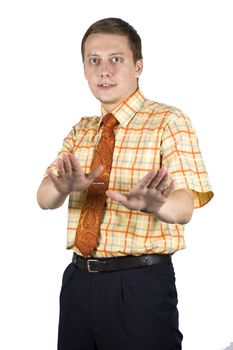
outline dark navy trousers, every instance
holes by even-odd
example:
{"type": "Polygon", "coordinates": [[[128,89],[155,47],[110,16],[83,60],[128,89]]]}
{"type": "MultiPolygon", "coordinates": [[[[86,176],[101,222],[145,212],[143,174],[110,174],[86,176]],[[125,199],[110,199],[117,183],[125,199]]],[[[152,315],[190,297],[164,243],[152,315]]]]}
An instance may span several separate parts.
{"type": "Polygon", "coordinates": [[[172,263],[163,263],[120,271],[91,273],[76,267],[72,262],[64,272],[60,297],[60,313],[58,339],[58,350],[181,350],[182,335],[178,328],[177,294],[173,267],[172,263]]]}

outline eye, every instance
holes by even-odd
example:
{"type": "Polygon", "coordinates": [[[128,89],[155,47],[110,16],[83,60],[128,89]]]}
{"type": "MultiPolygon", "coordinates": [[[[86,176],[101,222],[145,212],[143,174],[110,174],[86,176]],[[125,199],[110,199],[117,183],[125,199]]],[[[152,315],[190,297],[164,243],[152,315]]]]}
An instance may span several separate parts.
{"type": "Polygon", "coordinates": [[[95,57],[91,58],[90,58],[89,62],[93,65],[95,65],[99,63],[99,59],[95,57]]]}
{"type": "Polygon", "coordinates": [[[116,56],[112,58],[112,62],[115,63],[120,63],[122,61],[121,57],[116,56]]]}

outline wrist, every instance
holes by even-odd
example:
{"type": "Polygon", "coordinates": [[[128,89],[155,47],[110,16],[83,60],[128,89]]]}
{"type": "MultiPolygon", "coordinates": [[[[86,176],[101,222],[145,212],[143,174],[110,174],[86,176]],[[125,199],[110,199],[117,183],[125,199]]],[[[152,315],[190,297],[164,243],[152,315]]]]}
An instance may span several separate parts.
{"type": "Polygon", "coordinates": [[[140,212],[152,215],[156,215],[161,209],[164,205],[163,203],[159,208],[154,209],[150,209],[146,208],[139,210],[140,212]]]}
{"type": "Polygon", "coordinates": [[[176,218],[175,217],[174,213],[167,210],[163,207],[162,206],[159,210],[153,213],[153,216],[157,219],[166,223],[171,224],[176,224],[177,222],[176,218]]]}
{"type": "Polygon", "coordinates": [[[152,211],[153,210],[144,209],[140,210],[140,212],[145,213],[151,215],[155,218],[161,221],[171,224],[175,224],[177,223],[173,214],[175,213],[171,213],[166,210],[165,203],[164,203],[161,207],[152,211]]]}

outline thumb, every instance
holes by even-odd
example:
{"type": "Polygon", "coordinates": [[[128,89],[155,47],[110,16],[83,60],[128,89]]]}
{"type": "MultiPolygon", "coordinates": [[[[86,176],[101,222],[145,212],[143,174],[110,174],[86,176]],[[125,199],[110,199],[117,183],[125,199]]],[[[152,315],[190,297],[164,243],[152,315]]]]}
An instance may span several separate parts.
{"type": "Polygon", "coordinates": [[[88,174],[86,175],[89,180],[92,181],[97,177],[100,176],[103,171],[104,167],[101,165],[100,165],[97,167],[88,174]]]}
{"type": "Polygon", "coordinates": [[[106,193],[107,196],[112,199],[122,203],[124,206],[125,202],[127,202],[127,197],[121,193],[116,191],[111,190],[107,190],[106,193]]]}

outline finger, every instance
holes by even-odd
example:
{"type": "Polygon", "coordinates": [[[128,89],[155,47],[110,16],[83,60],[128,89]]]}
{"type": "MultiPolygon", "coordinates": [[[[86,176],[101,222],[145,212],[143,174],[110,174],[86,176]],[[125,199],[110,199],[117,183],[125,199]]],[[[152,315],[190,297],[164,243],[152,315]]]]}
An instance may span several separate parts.
{"type": "Polygon", "coordinates": [[[127,198],[126,196],[119,192],[111,190],[107,190],[106,193],[106,195],[110,198],[114,200],[122,203],[122,204],[126,203],[128,199],[127,198]]]}
{"type": "Polygon", "coordinates": [[[159,170],[154,178],[149,185],[150,188],[155,188],[159,185],[162,180],[163,182],[164,176],[165,178],[167,174],[167,170],[164,168],[163,168],[159,169],[159,170]]]}
{"type": "Polygon", "coordinates": [[[46,173],[51,180],[54,184],[55,186],[57,185],[59,181],[57,175],[54,174],[52,170],[48,169],[47,169],[46,173]]]}
{"type": "Polygon", "coordinates": [[[170,184],[165,190],[164,192],[163,190],[163,196],[166,198],[168,198],[171,193],[174,192],[175,188],[175,180],[172,180],[170,184]]]}
{"type": "Polygon", "coordinates": [[[129,192],[127,195],[125,195],[119,192],[111,190],[107,190],[106,193],[108,197],[118,202],[128,209],[133,210],[140,210],[144,208],[144,205],[141,199],[137,198],[138,197],[133,198],[129,198],[128,196],[129,192]]]}
{"type": "Polygon", "coordinates": [[[62,159],[58,159],[57,162],[57,172],[59,177],[63,177],[65,174],[64,164],[62,159]]]}
{"type": "Polygon", "coordinates": [[[99,176],[100,176],[103,171],[104,167],[101,165],[98,166],[98,167],[93,170],[88,174],[86,175],[88,179],[92,181],[99,176]]]}
{"type": "Polygon", "coordinates": [[[72,173],[72,166],[69,158],[68,155],[64,155],[62,158],[63,162],[63,166],[65,173],[65,174],[70,173],[72,173]]]}
{"type": "Polygon", "coordinates": [[[171,182],[171,180],[172,180],[170,176],[166,173],[162,178],[158,184],[156,185],[158,186],[153,186],[158,190],[163,191],[168,187],[171,182]]]}
{"type": "Polygon", "coordinates": [[[68,155],[72,169],[75,172],[79,171],[80,169],[81,168],[79,163],[76,157],[71,153],[68,154],[68,155]]]}
{"type": "Polygon", "coordinates": [[[146,186],[150,186],[149,185],[156,175],[157,175],[158,171],[154,170],[150,171],[140,180],[139,185],[138,187],[143,188],[148,187],[146,186]]]}

